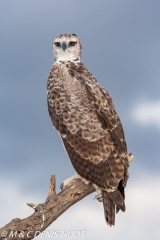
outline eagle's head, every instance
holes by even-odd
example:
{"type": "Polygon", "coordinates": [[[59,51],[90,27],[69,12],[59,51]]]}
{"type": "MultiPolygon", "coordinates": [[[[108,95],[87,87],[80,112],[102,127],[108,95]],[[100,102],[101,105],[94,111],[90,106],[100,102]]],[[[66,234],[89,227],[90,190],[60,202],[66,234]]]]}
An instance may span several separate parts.
{"type": "Polygon", "coordinates": [[[54,41],[52,46],[53,50],[54,58],[56,60],[70,60],[76,58],[80,58],[81,52],[81,46],[80,41],[77,35],[75,34],[63,33],[65,34],[60,34],[60,36],[56,37],[54,41]]]}

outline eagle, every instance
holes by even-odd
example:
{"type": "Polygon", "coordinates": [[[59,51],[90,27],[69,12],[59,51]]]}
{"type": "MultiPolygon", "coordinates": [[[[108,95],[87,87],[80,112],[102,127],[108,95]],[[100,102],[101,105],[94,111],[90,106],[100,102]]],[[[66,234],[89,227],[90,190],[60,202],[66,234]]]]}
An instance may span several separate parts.
{"type": "Polygon", "coordinates": [[[81,50],[82,48],[79,37],[75,34],[64,33],[56,37],[52,45],[55,63],[53,65],[48,76],[47,89],[48,110],[54,127],[59,133],[74,168],[80,177],[85,180],[94,185],[100,192],[104,208],[104,213],[107,224],[112,227],[115,223],[115,214],[120,210],[125,211],[125,195],[124,190],[129,177],[128,170],[130,161],[134,156],[131,154],[127,155],[127,146],[121,121],[116,111],[111,97],[104,87],[100,85],[91,72],[86,68],[81,59],[81,50]]]}

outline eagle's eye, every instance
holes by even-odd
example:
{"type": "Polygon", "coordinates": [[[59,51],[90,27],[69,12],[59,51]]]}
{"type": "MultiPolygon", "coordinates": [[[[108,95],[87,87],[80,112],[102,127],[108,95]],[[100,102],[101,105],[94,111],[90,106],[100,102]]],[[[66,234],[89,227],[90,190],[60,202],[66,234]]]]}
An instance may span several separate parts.
{"type": "Polygon", "coordinates": [[[60,42],[55,42],[54,44],[58,47],[62,46],[61,45],[60,42]]]}
{"type": "Polygon", "coordinates": [[[71,41],[70,43],[69,41],[69,46],[76,46],[74,45],[78,42],[75,42],[71,41]]]}

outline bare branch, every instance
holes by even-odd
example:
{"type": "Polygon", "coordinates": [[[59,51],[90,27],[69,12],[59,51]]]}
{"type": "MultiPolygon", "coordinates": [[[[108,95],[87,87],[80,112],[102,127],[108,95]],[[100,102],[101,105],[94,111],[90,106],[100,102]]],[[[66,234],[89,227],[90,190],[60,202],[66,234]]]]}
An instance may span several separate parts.
{"type": "Polygon", "coordinates": [[[37,236],[43,231],[52,223],[71,206],[82,199],[86,196],[95,191],[95,188],[92,186],[86,190],[87,186],[81,179],[75,179],[69,187],[67,187],[58,194],[57,195],[55,190],[56,186],[56,180],[55,175],[52,175],[50,181],[48,196],[45,202],[41,204],[26,203],[36,211],[32,215],[24,219],[20,219],[18,218],[14,219],[9,223],[0,229],[0,240],[6,240],[14,238],[14,240],[19,240],[24,239],[22,240],[32,239],[37,236]]]}
{"type": "Polygon", "coordinates": [[[51,175],[50,183],[48,195],[49,196],[53,195],[51,194],[56,194],[56,180],[55,175],[51,175]]]}

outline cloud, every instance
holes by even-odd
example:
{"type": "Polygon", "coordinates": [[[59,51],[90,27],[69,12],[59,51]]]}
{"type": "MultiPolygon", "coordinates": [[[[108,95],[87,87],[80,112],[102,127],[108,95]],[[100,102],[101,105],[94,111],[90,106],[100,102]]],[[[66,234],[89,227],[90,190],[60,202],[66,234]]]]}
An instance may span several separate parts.
{"type": "MultiPolygon", "coordinates": [[[[159,221],[160,211],[159,207],[160,191],[158,191],[160,182],[160,177],[155,175],[147,174],[143,173],[140,179],[133,182],[129,182],[126,191],[126,205],[127,209],[125,213],[119,212],[116,216],[116,223],[115,227],[110,228],[105,222],[103,210],[103,205],[97,201],[93,200],[94,194],[91,195],[74,205],[58,218],[48,229],[50,231],[58,231],[61,233],[68,230],[73,231],[86,231],[83,238],[88,240],[89,239],[113,239],[111,240],[121,239],[140,240],[159,239],[160,236],[159,231],[159,221]]],[[[29,216],[34,211],[24,204],[31,201],[35,203],[42,202],[42,198],[38,200],[39,196],[29,194],[29,192],[25,193],[20,192],[17,187],[13,186],[10,182],[3,183],[1,182],[0,186],[2,190],[5,189],[5,194],[2,195],[1,200],[1,216],[5,216],[0,221],[1,226],[6,225],[12,218],[21,217],[21,218],[29,216]]],[[[48,236],[46,240],[50,239],[48,236]]],[[[41,237],[37,238],[41,240],[41,237]]]]}
{"type": "Polygon", "coordinates": [[[42,196],[38,195],[36,194],[38,193],[33,194],[33,192],[29,193],[31,192],[22,193],[19,188],[17,184],[10,178],[8,182],[2,180],[4,179],[0,178],[0,187],[1,191],[0,204],[0,228],[4,226],[12,220],[12,219],[17,218],[23,219],[23,218],[27,217],[33,213],[33,209],[27,206],[26,202],[27,203],[33,202],[34,204],[39,203],[43,200],[42,196]]]}
{"type": "Polygon", "coordinates": [[[136,106],[132,114],[132,116],[137,123],[145,125],[153,125],[159,128],[160,130],[160,100],[153,102],[145,102],[140,104],[136,106]]]}

